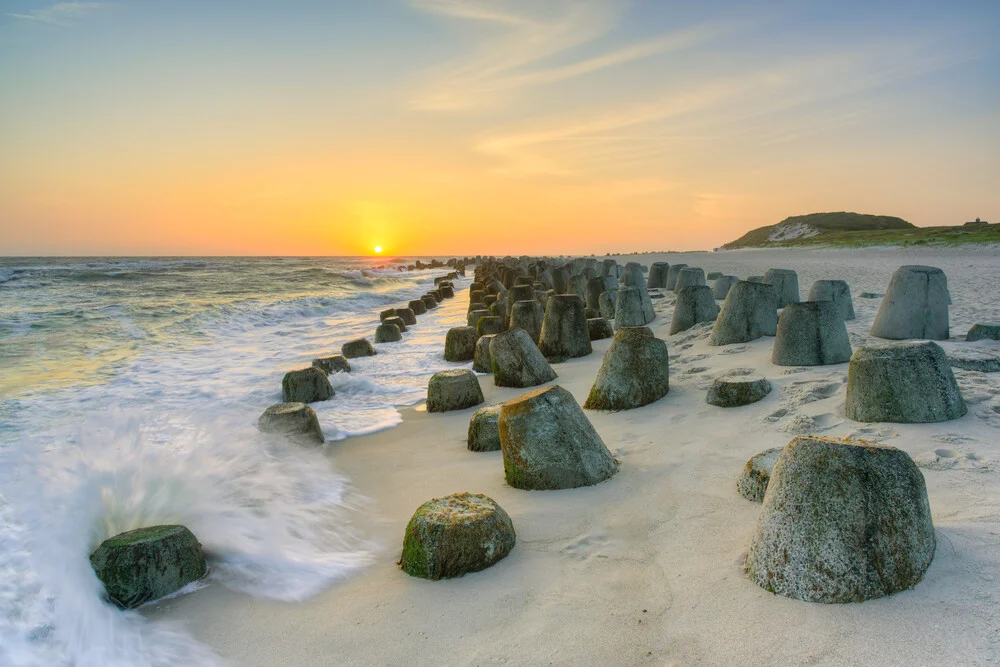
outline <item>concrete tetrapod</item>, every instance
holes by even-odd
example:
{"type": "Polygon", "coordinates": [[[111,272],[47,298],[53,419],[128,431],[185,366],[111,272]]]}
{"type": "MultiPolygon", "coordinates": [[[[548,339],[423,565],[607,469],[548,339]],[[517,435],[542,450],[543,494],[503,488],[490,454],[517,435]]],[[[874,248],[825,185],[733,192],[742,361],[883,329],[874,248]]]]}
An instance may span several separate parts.
{"type": "Polygon", "coordinates": [[[665,289],[673,291],[679,274],[682,269],[687,267],[688,265],[684,263],[674,264],[669,266],[667,276],[665,289]]]}
{"type": "Polygon", "coordinates": [[[810,289],[808,296],[808,301],[833,301],[838,307],[845,320],[852,320],[856,318],[849,286],[847,282],[842,280],[819,280],[814,282],[810,289]]]}
{"type": "Polygon", "coordinates": [[[616,316],[616,304],[619,292],[619,288],[614,288],[606,291],[600,295],[599,303],[600,307],[600,314],[602,318],[610,320],[615,320],[616,316]]]}
{"type": "Polygon", "coordinates": [[[616,330],[628,327],[635,327],[647,324],[643,311],[641,295],[637,287],[623,286],[618,289],[614,317],[616,330]]]}
{"type": "Polygon", "coordinates": [[[319,444],[323,444],[325,439],[315,411],[305,403],[299,402],[278,403],[267,408],[258,419],[257,426],[261,432],[278,434],[290,437],[297,440],[319,444]]]}
{"type": "Polygon", "coordinates": [[[628,327],[617,332],[605,356],[593,386],[584,405],[586,409],[605,410],[626,410],[641,407],[661,398],[669,392],[669,365],[667,343],[655,337],[649,327],[628,327]]]}
{"type": "Polygon", "coordinates": [[[669,269],[669,264],[666,262],[653,262],[650,267],[647,279],[647,289],[666,288],[667,284],[667,276],[669,269]]]}
{"type": "Polygon", "coordinates": [[[379,344],[401,341],[402,337],[400,329],[394,324],[381,324],[376,329],[374,337],[374,343],[379,344]]]}
{"type": "Polygon", "coordinates": [[[497,451],[501,449],[498,423],[501,406],[500,404],[479,408],[471,417],[467,437],[467,446],[469,450],[474,452],[497,451]]]}
{"type": "Polygon", "coordinates": [[[1000,340],[1000,324],[993,323],[989,324],[983,323],[978,323],[972,326],[966,336],[966,341],[971,342],[981,340],[1000,340]]]}
{"type": "Polygon", "coordinates": [[[529,336],[533,342],[537,345],[540,337],[544,316],[544,311],[540,303],[533,299],[529,301],[519,301],[514,303],[511,311],[510,324],[511,329],[518,328],[523,329],[529,336]]]}
{"type": "Polygon", "coordinates": [[[693,285],[680,288],[678,292],[668,335],[672,335],[691,328],[697,323],[714,321],[719,313],[719,307],[716,303],[711,288],[705,285],[693,285]]]}
{"type": "Polygon", "coordinates": [[[411,311],[416,315],[426,314],[427,310],[425,302],[421,299],[416,299],[408,302],[408,306],[411,311]]]}
{"type": "Polygon", "coordinates": [[[722,306],[709,339],[709,345],[716,346],[749,342],[766,335],[771,336],[775,335],[777,327],[777,308],[774,286],[746,281],[739,281],[730,290],[722,306]]]}
{"type": "Polygon", "coordinates": [[[478,379],[474,372],[466,369],[450,369],[435,373],[429,381],[428,385],[426,407],[428,412],[441,412],[465,409],[483,403],[484,399],[478,379]]]}
{"type": "Polygon", "coordinates": [[[554,294],[547,300],[538,346],[544,356],[551,361],[558,361],[587,355],[592,352],[586,315],[583,300],[576,295],[566,294],[554,294]]]}
{"type": "Polygon", "coordinates": [[[510,517],[494,500],[482,494],[459,493],[426,502],[418,508],[406,527],[402,553],[399,563],[402,570],[412,576],[433,580],[456,577],[485,569],[508,555],[515,545],[516,537],[510,517]]]}
{"type": "Polygon", "coordinates": [[[720,407],[738,407],[751,404],[761,400],[772,391],[771,385],[767,379],[758,375],[726,375],[715,380],[708,390],[706,396],[706,403],[720,407]]]}
{"type": "Polygon", "coordinates": [[[706,285],[704,270],[698,267],[685,267],[680,270],[675,281],[673,291],[677,294],[683,287],[691,286],[706,285]]]}
{"type": "Polygon", "coordinates": [[[350,372],[351,368],[347,358],[343,355],[337,354],[329,357],[316,358],[312,362],[312,366],[320,369],[328,375],[338,372],[350,372]]]}
{"type": "Polygon", "coordinates": [[[473,370],[478,373],[492,373],[492,365],[490,349],[490,344],[495,335],[483,335],[477,340],[473,362],[473,370]]]}
{"type": "Polygon", "coordinates": [[[190,530],[181,525],[159,525],[132,530],[104,540],[90,556],[91,565],[99,579],[104,585],[108,599],[121,608],[130,609],[173,593],[189,583],[201,579],[207,572],[206,562],[200,544],[190,530]]]}
{"type": "Polygon", "coordinates": [[[812,366],[844,363],[850,360],[852,351],[842,311],[834,301],[807,301],[790,304],[783,309],[779,318],[772,354],[772,363],[784,366],[812,366]]]}
{"type": "Polygon", "coordinates": [[[589,335],[591,341],[609,338],[615,334],[611,323],[602,317],[590,318],[587,320],[589,335]]]}
{"type": "Polygon", "coordinates": [[[474,359],[475,348],[478,337],[476,328],[468,326],[450,328],[446,335],[444,355],[445,360],[449,361],[458,362],[470,361],[474,359]]]}
{"type": "Polygon", "coordinates": [[[342,345],[342,355],[347,359],[351,359],[366,356],[375,356],[377,353],[371,342],[364,338],[360,338],[348,342],[342,345]]]}
{"type": "Polygon", "coordinates": [[[517,328],[494,336],[490,344],[491,363],[496,386],[525,388],[545,383],[555,379],[557,375],[528,334],[523,329],[517,328]]]}
{"type": "Polygon", "coordinates": [[[282,381],[282,401],[286,403],[308,403],[327,400],[334,396],[334,391],[324,371],[315,367],[287,372],[282,381]]]}
{"type": "Polygon", "coordinates": [[[777,307],[782,308],[791,303],[799,302],[800,298],[797,273],[794,270],[773,268],[766,271],[762,281],[766,284],[773,285],[775,288],[777,299],[777,307]]]}
{"type": "Polygon", "coordinates": [[[889,339],[913,339],[944,340],[949,337],[949,323],[948,306],[950,299],[946,276],[942,270],[934,267],[913,265],[899,267],[893,275],[886,293],[882,301],[871,330],[873,336],[889,339]]]}
{"type": "Polygon", "coordinates": [[[943,349],[934,342],[921,341],[862,346],[851,357],[848,372],[845,412],[848,418],[863,422],[925,423],[946,421],[965,416],[967,408],[943,349]]]}
{"type": "Polygon", "coordinates": [[[727,297],[730,290],[739,280],[736,276],[724,275],[713,282],[713,297],[718,300],[723,300],[727,297]]]}
{"type": "Polygon", "coordinates": [[[762,502],[764,498],[773,468],[782,450],[781,448],[771,448],[757,454],[748,460],[737,483],[737,490],[745,498],[753,502],[762,502]]]}
{"type": "Polygon", "coordinates": [[[781,451],[774,466],[744,567],[751,580],[772,593],[806,601],[828,603],[860,602],[885,596],[913,587],[920,581],[935,553],[935,535],[923,476],[909,455],[898,449],[869,442],[798,436],[781,451]]]}
{"type": "Polygon", "coordinates": [[[557,385],[532,390],[503,404],[498,422],[506,479],[513,488],[542,490],[573,488],[592,485],[610,478],[618,470],[618,462],[611,454],[569,391],[557,385]]]}

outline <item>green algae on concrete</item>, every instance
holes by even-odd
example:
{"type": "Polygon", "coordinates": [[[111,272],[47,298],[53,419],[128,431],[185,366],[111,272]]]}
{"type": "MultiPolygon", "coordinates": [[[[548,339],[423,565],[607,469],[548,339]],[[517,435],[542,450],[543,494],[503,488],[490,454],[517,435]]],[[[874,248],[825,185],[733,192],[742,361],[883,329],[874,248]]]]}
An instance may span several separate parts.
{"type": "Polygon", "coordinates": [[[434,580],[457,577],[485,569],[508,555],[515,545],[516,537],[510,517],[495,501],[484,495],[465,492],[435,499],[422,504],[416,511],[406,527],[402,555],[399,564],[402,570],[411,576],[434,580]]]}
{"type": "Polygon", "coordinates": [[[208,569],[198,540],[186,527],[178,525],[162,525],[136,529],[112,537],[104,541],[90,556],[91,565],[104,585],[108,598],[120,608],[133,608],[175,592],[184,586],[203,577],[208,569]]]}

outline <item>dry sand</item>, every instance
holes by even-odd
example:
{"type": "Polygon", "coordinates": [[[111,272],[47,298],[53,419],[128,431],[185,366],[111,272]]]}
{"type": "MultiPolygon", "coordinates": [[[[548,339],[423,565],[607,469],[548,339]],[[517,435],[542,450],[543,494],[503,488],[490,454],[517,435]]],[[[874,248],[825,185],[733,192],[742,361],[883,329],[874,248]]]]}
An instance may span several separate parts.
{"type": "MultiPolygon", "coordinates": [[[[651,406],[621,413],[586,413],[622,465],[615,478],[592,488],[527,493],[505,485],[500,453],[471,453],[465,445],[470,410],[437,415],[410,407],[398,428],[329,445],[329,458],[371,502],[356,521],[381,547],[373,566],[307,602],[290,604],[254,599],[214,586],[148,610],[147,615],[184,621],[198,638],[238,665],[544,665],[693,664],[1000,665],[1000,373],[954,371],[970,408],[962,420],[926,425],[863,424],[843,416],[847,365],[788,369],[770,364],[771,337],[718,349],[707,346],[708,325],[667,337],[674,295],[655,300],[658,317],[651,328],[670,345],[671,393],[651,406]],[[797,432],[878,440],[905,450],[917,459],[925,476],[939,543],[934,560],[920,585],[889,598],[850,605],[811,604],[771,595],[745,578],[741,564],[761,505],[743,500],[734,487],[745,460],[763,449],[785,445],[797,432]],[[408,577],[396,567],[404,527],[414,509],[426,500],[458,491],[483,492],[498,501],[513,518],[519,542],[510,556],[492,568],[454,580],[431,582],[408,577]],[[730,368],[752,368],[770,379],[775,389],[761,403],[724,410],[705,404],[705,391],[712,380],[730,368]]],[[[965,346],[964,334],[974,322],[1000,321],[1000,251],[990,248],[954,250],[779,250],[618,257],[618,261],[685,263],[744,277],[775,267],[797,269],[803,299],[816,278],[844,278],[851,284],[857,319],[847,324],[855,348],[866,340],[880,300],[857,298],[860,291],[884,292],[893,271],[902,264],[923,263],[945,269],[952,295],[950,349],[965,346]]],[[[583,403],[610,341],[596,341],[593,355],[557,365],[558,382],[583,403]]],[[[517,396],[522,390],[495,388],[489,376],[479,378],[489,405],[517,396]]],[[[464,319],[467,290],[444,305],[458,324],[464,319]]],[[[968,344],[1000,353],[1000,342],[968,344]]]]}

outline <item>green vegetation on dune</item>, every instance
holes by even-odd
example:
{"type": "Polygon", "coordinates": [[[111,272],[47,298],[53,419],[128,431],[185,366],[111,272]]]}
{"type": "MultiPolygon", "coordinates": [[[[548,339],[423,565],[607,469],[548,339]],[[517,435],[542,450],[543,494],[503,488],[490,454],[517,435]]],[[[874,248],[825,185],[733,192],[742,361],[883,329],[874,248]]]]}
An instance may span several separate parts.
{"type": "Polygon", "coordinates": [[[959,226],[917,227],[899,217],[870,215],[847,212],[819,213],[789,217],[777,224],[755,229],[736,240],[721,246],[725,248],[809,246],[815,245],[853,247],[879,245],[954,245],[984,243],[1000,243],[1000,224],[959,226]]]}

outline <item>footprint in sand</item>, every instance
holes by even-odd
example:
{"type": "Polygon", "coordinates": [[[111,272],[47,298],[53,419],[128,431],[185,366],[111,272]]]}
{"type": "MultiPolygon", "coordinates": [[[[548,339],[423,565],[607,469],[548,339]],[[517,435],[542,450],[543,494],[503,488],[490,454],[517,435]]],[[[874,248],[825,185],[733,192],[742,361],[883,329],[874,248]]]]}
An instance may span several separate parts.
{"type": "Polygon", "coordinates": [[[728,355],[741,353],[746,351],[750,349],[750,345],[740,345],[736,346],[728,346],[719,353],[728,355]]]}
{"type": "Polygon", "coordinates": [[[990,427],[1000,428],[1000,404],[992,404],[984,406],[977,411],[977,415],[987,423],[990,427]]]}
{"type": "Polygon", "coordinates": [[[569,543],[560,550],[560,552],[576,560],[584,561],[593,557],[602,558],[606,558],[609,556],[603,552],[608,543],[607,537],[602,535],[585,535],[569,543]]]}
{"type": "Polygon", "coordinates": [[[781,394],[783,403],[790,406],[798,406],[832,397],[844,385],[844,381],[804,381],[794,382],[783,388],[781,394]]]}
{"type": "Polygon", "coordinates": [[[865,440],[875,442],[881,442],[898,436],[898,432],[892,428],[881,426],[868,426],[853,430],[845,436],[850,439],[865,440]]]}
{"type": "Polygon", "coordinates": [[[693,375],[703,373],[710,369],[706,367],[692,367],[684,370],[683,373],[686,375],[693,375]]]}
{"type": "Polygon", "coordinates": [[[796,434],[812,434],[828,430],[836,427],[844,423],[844,420],[834,413],[825,413],[812,416],[801,413],[793,413],[791,417],[780,422],[778,426],[779,431],[796,434]]]}
{"type": "Polygon", "coordinates": [[[933,436],[933,439],[942,442],[950,444],[960,444],[972,442],[980,442],[977,438],[964,434],[956,433],[948,433],[944,434],[940,434],[933,436]]]}
{"type": "Polygon", "coordinates": [[[932,470],[961,470],[988,471],[990,467],[988,461],[971,452],[964,452],[953,449],[940,448],[914,456],[915,463],[921,467],[932,470]]]}

